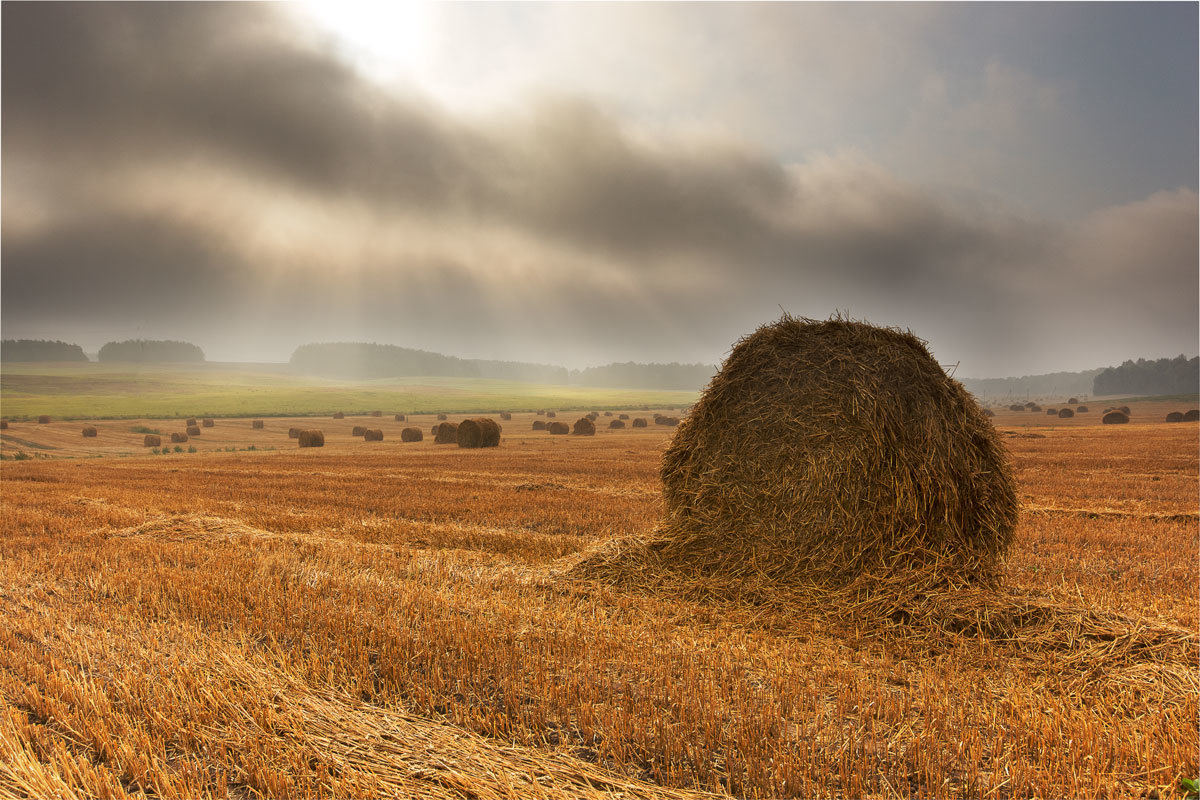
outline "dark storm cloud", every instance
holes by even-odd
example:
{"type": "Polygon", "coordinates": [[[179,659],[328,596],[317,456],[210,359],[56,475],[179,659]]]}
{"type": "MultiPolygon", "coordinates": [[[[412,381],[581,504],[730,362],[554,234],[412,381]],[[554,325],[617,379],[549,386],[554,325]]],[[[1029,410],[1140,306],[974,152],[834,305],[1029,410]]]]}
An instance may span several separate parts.
{"type": "Polygon", "coordinates": [[[258,342],[248,357],[285,357],[293,345],[316,338],[371,338],[480,356],[598,361],[634,358],[715,358],[728,342],[787,303],[790,311],[823,315],[837,308],[914,326],[979,355],[1054,330],[1041,321],[1050,310],[1062,318],[1109,314],[1124,301],[1111,275],[1122,267],[1106,255],[1148,228],[1156,230],[1151,283],[1139,283],[1140,301],[1170,305],[1174,314],[1162,341],[1196,322],[1171,286],[1195,284],[1195,227],[1156,224],[1195,213],[1196,194],[1186,190],[1134,209],[1114,209],[1071,228],[1009,214],[967,193],[950,196],[909,184],[862,155],[836,152],[787,165],[742,142],[637,130],[579,98],[543,97],[520,110],[479,119],[451,115],[425,99],[390,93],[364,80],[267,4],[6,4],[3,11],[4,313],[6,334],[37,321],[128,319],[235,354],[241,341],[258,342]],[[1099,294],[1079,293],[1079,282],[1091,281],[1100,260],[1099,294]],[[214,324],[214,314],[252,321],[214,324]],[[1048,285],[1061,295],[1051,303],[1042,295],[1048,285]],[[480,339],[501,348],[480,353],[480,339]]]}

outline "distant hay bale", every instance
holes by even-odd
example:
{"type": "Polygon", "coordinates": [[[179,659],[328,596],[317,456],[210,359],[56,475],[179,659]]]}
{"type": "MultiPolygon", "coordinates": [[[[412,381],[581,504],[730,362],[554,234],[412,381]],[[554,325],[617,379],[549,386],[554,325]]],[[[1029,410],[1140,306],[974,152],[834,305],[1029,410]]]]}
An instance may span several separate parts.
{"type": "Polygon", "coordinates": [[[541,416],[546,414],[546,411],[543,409],[541,409],[536,411],[537,415],[541,416]]]}
{"type": "Polygon", "coordinates": [[[1103,415],[1102,420],[1102,424],[1124,424],[1129,422],[1129,416],[1121,411],[1119,410],[1114,410],[1103,415]]]}
{"type": "Polygon", "coordinates": [[[998,433],[962,385],[948,376],[921,340],[909,332],[840,319],[822,322],[785,316],[739,341],[665,451],[661,468],[665,513],[656,531],[604,546],[573,569],[577,575],[608,580],[660,581],[665,570],[691,580],[727,580],[735,591],[765,586],[843,585],[867,576],[879,581],[935,580],[953,585],[993,578],[1012,541],[1019,504],[1010,461],[998,433]]]}
{"type": "Polygon", "coordinates": [[[590,417],[586,416],[576,421],[572,431],[572,435],[589,436],[595,435],[596,429],[594,422],[590,417]]]}
{"type": "Polygon", "coordinates": [[[208,428],[215,427],[215,421],[210,418],[204,418],[202,421],[202,426],[208,428]]]}
{"type": "Polygon", "coordinates": [[[365,441],[383,441],[384,437],[382,429],[367,429],[364,434],[365,441]]]}
{"type": "Polygon", "coordinates": [[[547,423],[542,420],[534,420],[532,424],[532,430],[538,431],[539,430],[547,430],[547,423]]]}
{"type": "Polygon", "coordinates": [[[1078,398],[1072,397],[1067,400],[1068,404],[1073,405],[1077,405],[1079,402],[1078,398]]]}
{"type": "Polygon", "coordinates": [[[338,420],[346,418],[344,412],[335,412],[332,416],[333,419],[338,420]]]}
{"type": "Polygon", "coordinates": [[[995,417],[995,412],[991,409],[985,408],[983,411],[984,415],[990,418],[995,417]]]}
{"type": "Polygon", "coordinates": [[[648,427],[648,421],[644,418],[634,418],[632,421],[631,427],[636,428],[644,428],[648,427]]]}
{"type": "Polygon", "coordinates": [[[252,429],[264,429],[265,425],[264,420],[252,420],[252,429]]]}
{"type": "Polygon", "coordinates": [[[621,414],[617,417],[621,420],[628,420],[630,415],[623,413],[621,414]]]}
{"type": "Polygon", "coordinates": [[[436,444],[457,444],[457,435],[458,423],[450,422],[442,422],[436,427],[434,442],[436,444]]]}
{"type": "Polygon", "coordinates": [[[1105,414],[1106,414],[1112,411],[1113,410],[1110,406],[1109,408],[1105,408],[1102,413],[1105,414]]]}
{"type": "Polygon", "coordinates": [[[607,411],[603,412],[603,416],[610,417],[614,414],[610,411],[607,411]]]}
{"type": "Polygon", "coordinates": [[[1127,416],[1131,416],[1132,414],[1131,410],[1129,406],[1121,406],[1116,409],[1123,413],[1127,416]]]}
{"type": "Polygon", "coordinates": [[[187,442],[189,438],[187,434],[178,432],[173,432],[170,436],[170,441],[175,444],[187,442]]]}
{"type": "Polygon", "coordinates": [[[1194,409],[1184,412],[1184,422],[1193,422],[1200,421],[1200,410],[1194,409]]]}
{"type": "Polygon", "coordinates": [[[323,432],[319,430],[308,429],[300,431],[298,437],[298,444],[300,448],[315,447],[323,447],[325,442],[323,432]]]}
{"type": "Polygon", "coordinates": [[[38,424],[47,424],[51,422],[51,417],[48,415],[40,415],[37,420],[38,424]]]}
{"type": "Polygon", "coordinates": [[[360,437],[365,435],[368,429],[364,426],[354,426],[352,430],[352,436],[356,436],[360,437]]]}
{"type": "Polygon", "coordinates": [[[6,420],[0,420],[0,430],[3,430],[8,429],[10,423],[6,420]]]}
{"type": "Polygon", "coordinates": [[[1025,406],[1020,404],[1013,404],[1008,407],[1010,411],[1021,412],[1025,410],[1025,406]]]}
{"type": "Polygon", "coordinates": [[[548,432],[553,435],[564,435],[570,433],[570,427],[567,423],[560,421],[555,421],[548,423],[547,428],[548,432]]]}
{"type": "Polygon", "coordinates": [[[394,421],[401,422],[407,422],[406,414],[394,414],[394,421]]]}
{"type": "MultiPolygon", "coordinates": [[[[93,426],[84,426],[82,429],[82,436],[86,438],[94,438],[98,436],[98,430],[93,426]]],[[[1180,415],[1180,419],[1182,420],[1182,415],[1180,415]]]]}
{"type": "Polygon", "coordinates": [[[512,414],[509,412],[501,412],[499,415],[502,421],[510,421],[512,418],[512,414]]]}
{"type": "Polygon", "coordinates": [[[1075,412],[1069,408],[1063,408],[1058,411],[1058,417],[1064,419],[1068,418],[1072,418],[1075,416],[1075,412]]]}
{"type": "Polygon", "coordinates": [[[1170,412],[1166,417],[1166,422],[1171,423],[1180,422],[1184,422],[1184,414],[1180,412],[1170,412]]]}
{"type": "Polygon", "coordinates": [[[456,434],[458,446],[462,448],[474,448],[495,447],[499,445],[501,430],[495,421],[486,417],[466,419],[459,423],[456,434]]]}
{"type": "Polygon", "coordinates": [[[188,418],[185,422],[185,427],[197,426],[199,424],[197,418],[188,418]]]}
{"type": "Polygon", "coordinates": [[[609,425],[609,429],[623,429],[626,427],[625,422],[619,419],[615,419],[610,421],[609,425]]]}
{"type": "Polygon", "coordinates": [[[440,423],[436,423],[432,426],[431,431],[431,435],[436,436],[440,423]]]}
{"type": "Polygon", "coordinates": [[[291,427],[288,434],[290,438],[298,438],[303,429],[296,427],[291,427]]]}
{"type": "Polygon", "coordinates": [[[1048,408],[1045,413],[1049,416],[1057,415],[1058,413],[1058,409],[1052,408],[1048,408]]]}
{"type": "Polygon", "coordinates": [[[186,431],[189,436],[197,436],[201,435],[201,431],[200,427],[195,425],[191,425],[186,428],[186,431]]]}
{"type": "Polygon", "coordinates": [[[148,434],[144,436],[143,445],[146,447],[157,447],[161,446],[161,437],[157,435],[148,434]]]}
{"type": "Polygon", "coordinates": [[[680,421],[677,417],[669,416],[656,416],[654,420],[655,424],[671,427],[679,426],[680,421]]]}
{"type": "Polygon", "coordinates": [[[373,417],[382,417],[382,411],[380,410],[376,410],[371,412],[370,411],[370,416],[373,417]]]}
{"type": "Polygon", "coordinates": [[[419,429],[415,427],[406,427],[401,432],[401,442],[418,442],[423,441],[423,432],[419,429]]]}
{"type": "Polygon", "coordinates": [[[1038,408],[1037,404],[1033,401],[1029,401],[1024,404],[1026,409],[1033,410],[1038,408]]]}
{"type": "Polygon", "coordinates": [[[436,419],[440,421],[444,421],[447,420],[447,415],[443,413],[439,413],[436,418],[436,419]]]}
{"type": "Polygon", "coordinates": [[[551,410],[547,410],[546,413],[547,418],[555,418],[556,416],[556,412],[551,410]]]}
{"type": "Polygon", "coordinates": [[[1080,405],[1075,409],[1076,413],[1085,413],[1089,411],[1088,407],[1085,405],[1080,405]]]}

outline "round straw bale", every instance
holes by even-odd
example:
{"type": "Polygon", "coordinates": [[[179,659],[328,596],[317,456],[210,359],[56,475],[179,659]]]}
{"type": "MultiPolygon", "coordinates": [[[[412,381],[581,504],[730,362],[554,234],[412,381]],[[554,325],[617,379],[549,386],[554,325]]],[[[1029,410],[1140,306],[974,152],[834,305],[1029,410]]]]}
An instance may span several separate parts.
{"type": "Polygon", "coordinates": [[[354,426],[352,430],[352,436],[364,436],[368,429],[364,426],[354,426]]]}
{"type": "Polygon", "coordinates": [[[1200,421],[1200,410],[1194,409],[1184,412],[1184,422],[1191,422],[1200,421]]]}
{"type": "MultiPolygon", "coordinates": [[[[82,436],[86,438],[94,438],[98,436],[98,430],[93,426],[86,426],[82,428],[82,436]]],[[[1182,415],[1180,415],[1180,419],[1182,419],[1182,415]]]]}
{"type": "Polygon", "coordinates": [[[648,421],[644,418],[634,418],[632,421],[631,427],[636,428],[644,428],[648,427],[648,421]]]}
{"type": "Polygon", "coordinates": [[[177,444],[180,443],[187,442],[189,438],[187,434],[178,432],[173,432],[170,436],[170,441],[177,444]]]}
{"type": "Polygon", "coordinates": [[[345,417],[344,412],[335,412],[332,416],[333,419],[344,419],[345,417]]]}
{"type": "Polygon", "coordinates": [[[208,428],[215,427],[215,421],[210,418],[204,418],[202,421],[202,426],[208,428]]]}
{"type": "Polygon", "coordinates": [[[371,418],[372,417],[382,417],[382,411],[380,410],[375,410],[370,413],[371,418]]]}
{"type": "Polygon", "coordinates": [[[1105,408],[1102,413],[1105,414],[1106,414],[1112,411],[1113,410],[1110,406],[1109,408],[1105,408]]]}
{"type": "Polygon", "coordinates": [[[197,436],[201,435],[201,428],[195,425],[191,425],[186,428],[186,431],[189,436],[197,436]]]}
{"type": "Polygon", "coordinates": [[[1049,416],[1057,415],[1058,413],[1058,409],[1052,408],[1048,408],[1045,413],[1049,416]]]}
{"type": "Polygon", "coordinates": [[[501,412],[499,415],[502,421],[508,421],[512,419],[512,414],[508,412],[501,412]]]}
{"type": "Polygon", "coordinates": [[[146,447],[156,447],[161,446],[161,437],[153,434],[147,434],[144,436],[143,445],[146,447]]]}
{"type": "Polygon", "coordinates": [[[1039,405],[1034,405],[1028,409],[1031,412],[1040,412],[1044,409],[1039,405]]]}
{"type": "Polygon", "coordinates": [[[443,413],[439,413],[436,418],[436,419],[440,421],[444,421],[447,420],[447,415],[443,413]]]}
{"type": "Polygon", "coordinates": [[[401,442],[416,442],[423,441],[423,433],[419,428],[413,427],[406,427],[401,432],[401,442]]]}
{"type": "Polygon", "coordinates": [[[1014,404],[1009,406],[1009,410],[1016,412],[1024,411],[1025,407],[1020,404],[1014,404]]]}
{"type": "Polygon", "coordinates": [[[1077,413],[1085,413],[1089,411],[1088,407],[1085,405],[1080,405],[1075,409],[1077,413]]]}
{"type": "Polygon", "coordinates": [[[319,430],[308,429],[300,431],[298,437],[298,444],[300,448],[315,447],[323,447],[325,442],[323,432],[319,430]]]}
{"type": "Polygon", "coordinates": [[[1075,397],[1070,397],[1067,402],[1071,405],[1075,405],[1079,404],[1079,400],[1075,397]]]}
{"type": "Polygon", "coordinates": [[[564,422],[558,420],[548,423],[547,428],[548,432],[553,435],[564,435],[570,433],[570,426],[564,422]]]}
{"type": "Polygon", "coordinates": [[[614,414],[610,411],[607,411],[603,412],[603,416],[610,417],[614,414]]]}
{"type": "Polygon", "coordinates": [[[265,425],[264,420],[252,420],[252,429],[264,429],[265,425]]]}
{"type": "Polygon", "coordinates": [[[1131,410],[1129,406],[1121,406],[1116,409],[1123,413],[1127,416],[1131,416],[1132,414],[1131,410]]]}
{"type": "MultiPolygon", "coordinates": [[[[289,438],[298,438],[302,430],[297,427],[290,427],[289,430],[289,438]]],[[[188,433],[191,433],[190,429],[188,433]]]]}
{"type": "Polygon", "coordinates": [[[1075,416],[1075,412],[1069,408],[1063,408],[1058,411],[1057,417],[1065,419],[1068,418],[1072,418],[1075,416]]]}
{"type": "Polygon", "coordinates": [[[576,421],[572,431],[572,435],[582,435],[591,436],[596,434],[596,428],[594,422],[590,417],[586,416],[576,421]]]}
{"type": "Polygon", "coordinates": [[[1121,411],[1119,410],[1114,410],[1103,415],[1102,420],[1102,424],[1124,424],[1129,422],[1129,416],[1121,411]]]}
{"type": "Polygon", "coordinates": [[[37,420],[38,424],[47,424],[51,422],[51,417],[48,415],[40,415],[37,420]]]}
{"type": "Polygon", "coordinates": [[[365,441],[383,441],[384,437],[382,429],[367,429],[364,434],[365,441]]]}
{"type": "Polygon", "coordinates": [[[458,425],[456,434],[458,447],[465,448],[497,447],[500,441],[500,428],[494,420],[485,417],[466,419],[458,425]]]}
{"type": "Polygon", "coordinates": [[[680,421],[677,417],[669,416],[659,416],[654,419],[656,425],[662,425],[670,427],[674,427],[679,425],[680,421]]]}
{"type": "Polygon", "coordinates": [[[666,513],[652,539],[643,546],[604,551],[579,565],[583,572],[629,576],[650,569],[782,585],[841,584],[865,575],[909,575],[916,569],[954,583],[993,576],[1012,540],[1019,508],[1012,469],[1000,436],[962,385],[948,376],[920,339],[909,332],[837,318],[824,322],[785,316],[739,341],[665,451],[661,469],[666,513]]]}
{"type": "Polygon", "coordinates": [[[547,423],[542,420],[534,420],[532,424],[532,430],[547,430],[547,423]]]}
{"type": "Polygon", "coordinates": [[[628,420],[630,415],[623,413],[621,414],[620,414],[618,418],[622,420],[628,420]]]}
{"type": "Polygon", "coordinates": [[[401,422],[406,422],[407,420],[405,414],[394,414],[394,421],[401,422]]]}
{"type": "Polygon", "coordinates": [[[188,418],[185,422],[185,427],[196,426],[198,425],[198,420],[195,418],[188,418]]]}
{"type": "Polygon", "coordinates": [[[548,410],[546,413],[547,418],[554,418],[556,417],[556,413],[557,412],[548,410]]]}
{"type": "Polygon", "coordinates": [[[536,414],[540,416],[545,415],[546,411],[544,409],[536,410],[536,414]]]}
{"type": "Polygon", "coordinates": [[[625,422],[619,419],[611,420],[608,427],[611,429],[623,429],[626,427],[625,422]]]}
{"type": "Polygon", "coordinates": [[[1166,417],[1166,422],[1171,423],[1184,421],[1184,417],[1183,413],[1179,412],[1170,412],[1166,417]]]}
{"type": "Polygon", "coordinates": [[[990,418],[994,417],[995,413],[993,410],[985,408],[983,411],[984,415],[990,418]]]}
{"type": "Polygon", "coordinates": [[[1032,401],[1028,401],[1024,404],[1026,408],[1031,410],[1037,408],[1037,404],[1032,401]]]}
{"type": "Polygon", "coordinates": [[[594,422],[598,419],[599,415],[598,413],[593,411],[586,415],[587,418],[594,422]]]}
{"type": "Polygon", "coordinates": [[[442,422],[437,427],[434,440],[434,444],[453,444],[457,443],[457,435],[458,423],[452,422],[442,422]]]}

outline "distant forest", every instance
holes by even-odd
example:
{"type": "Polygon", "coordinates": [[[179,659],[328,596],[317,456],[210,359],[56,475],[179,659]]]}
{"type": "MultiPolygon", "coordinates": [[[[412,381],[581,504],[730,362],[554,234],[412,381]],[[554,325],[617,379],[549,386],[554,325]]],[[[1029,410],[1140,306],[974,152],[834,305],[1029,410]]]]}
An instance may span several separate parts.
{"type": "Polygon", "coordinates": [[[1181,355],[1176,357],[1153,360],[1140,359],[1136,361],[1128,360],[1119,366],[1106,369],[1095,376],[1093,394],[1100,395],[1132,394],[1143,395],[1176,394],[1194,394],[1200,392],[1200,357],[1187,358],[1181,355]]]}
{"type": "Polygon", "coordinates": [[[689,391],[702,389],[711,379],[717,370],[716,366],[702,363],[688,364],[672,363],[664,364],[654,363],[644,364],[625,362],[571,372],[571,383],[580,385],[631,388],[643,388],[685,390],[689,391]]]}
{"type": "Polygon", "coordinates": [[[1055,395],[1087,395],[1092,393],[1094,378],[1102,372],[1103,367],[1079,372],[1060,372],[1018,377],[994,378],[962,378],[961,382],[967,390],[978,397],[1023,399],[1028,398],[1055,395]]]}
{"type": "Polygon", "coordinates": [[[0,344],[0,361],[9,362],[35,362],[39,361],[66,362],[87,362],[88,358],[80,346],[59,341],[18,339],[19,340],[3,340],[0,344]]]}
{"type": "Polygon", "coordinates": [[[106,343],[100,350],[98,356],[100,362],[202,362],[206,359],[203,351],[196,345],[184,342],[165,340],[129,340],[106,343]]]}

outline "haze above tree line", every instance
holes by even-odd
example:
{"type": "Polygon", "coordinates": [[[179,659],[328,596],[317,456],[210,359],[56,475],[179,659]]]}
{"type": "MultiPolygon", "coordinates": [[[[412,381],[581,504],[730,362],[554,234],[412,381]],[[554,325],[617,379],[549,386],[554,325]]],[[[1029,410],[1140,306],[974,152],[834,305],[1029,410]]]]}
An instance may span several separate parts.
{"type": "MultiPolygon", "coordinates": [[[[502,379],[547,384],[688,390],[701,390],[717,370],[717,365],[668,363],[615,363],[578,370],[552,365],[525,362],[459,358],[428,351],[374,343],[339,342],[307,344],[296,348],[288,364],[294,372],[322,377],[365,380],[422,376],[502,379]]],[[[988,397],[1056,394],[1105,395],[1128,394],[1194,394],[1200,391],[1200,357],[1179,356],[1172,358],[1127,360],[1119,366],[1088,370],[1003,378],[964,378],[960,380],[971,393],[988,397]]],[[[166,340],[129,340],[107,343],[100,349],[97,361],[113,363],[205,363],[203,350],[192,343],[166,340]]],[[[89,358],[79,345],[47,340],[4,340],[0,349],[0,361],[7,363],[30,362],[89,362],[89,358]]]]}

